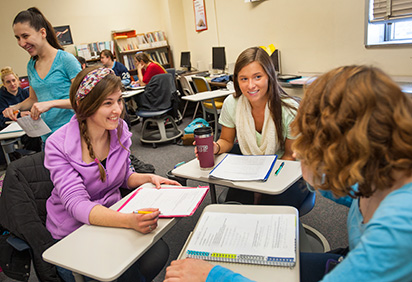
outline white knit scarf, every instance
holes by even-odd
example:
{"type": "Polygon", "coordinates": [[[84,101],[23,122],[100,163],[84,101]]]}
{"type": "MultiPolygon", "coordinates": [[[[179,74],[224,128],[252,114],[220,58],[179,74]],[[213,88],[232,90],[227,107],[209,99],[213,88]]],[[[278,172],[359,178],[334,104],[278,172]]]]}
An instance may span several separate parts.
{"type": "Polygon", "coordinates": [[[238,99],[238,103],[236,109],[236,125],[237,137],[242,154],[247,155],[267,155],[274,154],[278,149],[277,134],[273,120],[267,103],[265,108],[264,121],[261,136],[262,134],[262,141],[260,146],[257,145],[256,134],[256,130],[252,114],[252,110],[249,100],[242,94],[238,99]]]}

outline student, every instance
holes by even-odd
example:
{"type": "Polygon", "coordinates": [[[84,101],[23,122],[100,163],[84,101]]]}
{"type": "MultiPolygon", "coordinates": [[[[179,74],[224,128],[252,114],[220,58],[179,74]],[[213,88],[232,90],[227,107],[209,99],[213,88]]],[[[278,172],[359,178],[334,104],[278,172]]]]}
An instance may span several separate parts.
{"type": "MultiPolygon", "coordinates": [[[[3,85],[0,89],[0,112],[2,112],[7,108],[12,105],[18,104],[23,101],[29,97],[29,89],[20,89],[20,82],[19,78],[16,73],[14,73],[11,67],[6,67],[1,70],[1,78],[3,85]]],[[[0,130],[7,126],[6,122],[11,120],[2,114],[0,114],[0,130]]],[[[29,110],[17,114],[18,117],[22,116],[26,116],[30,114],[29,110]]]]}
{"type": "MultiPolygon", "coordinates": [[[[412,274],[412,261],[410,257],[412,250],[412,163],[412,102],[391,79],[379,69],[365,66],[348,66],[334,69],[316,79],[306,90],[298,113],[292,126],[294,133],[298,136],[293,146],[296,158],[301,160],[303,177],[311,185],[329,197],[333,194],[342,198],[338,199],[330,197],[336,201],[349,203],[350,208],[348,216],[349,254],[326,275],[327,259],[338,259],[339,255],[325,253],[319,254],[301,253],[301,281],[410,281],[412,274]]],[[[174,262],[168,267],[165,281],[187,281],[184,276],[191,274],[191,281],[220,281],[251,281],[220,266],[214,266],[201,260],[183,260],[174,262]]]]}
{"type": "MultiPolygon", "coordinates": [[[[4,110],[2,115],[13,120],[17,120],[17,111],[30,110],[30,114],[33,119],[38,119],[40,115],[53,132],[69,121],[73,114],[68,97],[71,82],[81,69],[79,63],[73,55],[64,51],[57,39],[53,28],[50,23],[37,8],[33,7],[20,12],[15,18],[13,22],[13,28],[18,44],[30,54],[31,58],[27,66],[27,71],[30,83],[30,95],[26,100],[4,110]]],[[[50,134],[41,136],[44,142],[50,134]]]]}
{"type": "MultiPolygon", "coordinates": [[[[214,154],[220,154],[232,151],[246,155],[264,155],[277,154],[280,159],[287,160],[294,160],[291,147],[293,142],[293,138],[290,132],[290,124],[294,119],[298,104],[293,98],[286,94],[277,81],[274,65],[267,52],[257,46],[245,50],[240,54],[236,62],[234,72],[234,80],[235,94],[227,97],[224,102],[220,116],[219,122],[222,126],[220,138],[214,144],[214,154]],[[237,138],[240,149],[233,144],[237,138]]],[[[264,200],[272,201],[273,197],[266,196],[261,199],[261,194],[237,189],[230,189],[227,196],[227,200],[241,202],[247,204],[257,204],[264,200]]]]}
{"type": "MultiPolygon", "coordinates": [[[[152,214],[127,214],[116,212],[108,208],[121,199],[119,187],[133,189],[147,182],[152,182],[158,188],[162,183],[176,185],[180,183],[152,174],[140,174],[133,172],[130,168],[130,158],[131,134],[128,130],[126,124],[122,119],[123,107],[120,78],[116,76],[112,70],[107,68],[88,68],[81,71],[74,81],[70,93],[70,101],[75,113],[70,122],[51,135],[45,145],[45,166],[49,169],[54,188],[46,204],[47,212],[46,226],[53,238],[60,240],[71,233],[84,224],[128,228],[133,229],[144,234],[149,233],[156,229],[159,210],[154,208],[147,208],[152,214]]],[[[136,267],[139,263],[144,268],[140,268],[141,275],[145,276],[149,281],[155,277],[168,259],[168,248],[163,241],[159,241],[155,249],[166,249],[165,256],[160,256],[156,264],[147,267],[141,259],[130,271],[136,275],[136,267]]],[[[65,281],[72,281],[72,273],[58,267],[59,272],[65,281]]],[[[127,272],[126,277],[131,274],[127,272]]],[[[123,281],[128,281],[125,277],[123,281]]]]}
{"type": "Polygon", "coordinates": [[[114,73],[121,78],[121,81],[124,86],[128,86],[131,82],[130,74],[125,66],[121,63],[117,61],[114,61],[114,57],[113,53],[109,50],[106,49],[100,52],[100,60],[104,67],[113,69],[114,73]]]}
{"type": "Polygon", "coordinates": [[[82,69],[85,69],[87,67],[87,63],[84,57],[80,56],[76,56],[76,58],[79,62],[81,66],[82,69]]]}
{"type": "Polygon", "coordinates": [[[146,53],[142,52],[137,52],[134,59],[138,73],[138,77],[140,86],[144,86],[148,84],[153,76],[157,75],[158,74],[166,73],[166,70],[159,64],[149,59],[149,57],[146,53]]]}

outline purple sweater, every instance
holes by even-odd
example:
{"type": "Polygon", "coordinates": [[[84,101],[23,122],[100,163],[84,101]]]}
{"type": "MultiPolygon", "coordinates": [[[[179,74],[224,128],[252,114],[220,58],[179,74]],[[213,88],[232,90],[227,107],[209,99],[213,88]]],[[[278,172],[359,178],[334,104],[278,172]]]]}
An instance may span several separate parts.
{"type": "MultiPolygon", "coordinates": [[[[110,131],[110,150],[106,160],[106,182],[101,182],[98,166],[95,162],[86,164],[82,159],[81,141],[79,127],[76,117],[74,115],[69,122],[58,130],[47,139],[45,147],[45,166],[49,169],[54,188],[46,204],[47,212],[46,226],[53,238],[60,239],[71,233],[84,224],[90,224],[89,219],[90,212],[94,206],[101,205],[109,207],[121,199],[119,187],[127,187],[127,180],[133,172],[130,169],[129,151],[124,149],[119,143],[116,130],[110,131]]],[[[131,135],[125,122],[122,119],[123,130],[120,140],[124,147],[129,149],[131,145],[131,135]]]]}

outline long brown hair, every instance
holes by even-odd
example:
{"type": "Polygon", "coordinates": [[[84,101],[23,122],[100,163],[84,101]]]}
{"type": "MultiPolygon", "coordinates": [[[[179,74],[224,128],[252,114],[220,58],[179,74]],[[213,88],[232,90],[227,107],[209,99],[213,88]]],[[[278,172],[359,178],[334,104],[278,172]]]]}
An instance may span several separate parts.
{"type": "MultiPolygon", "coordinates": [[[[89,156],[95,161],[96,157],[88,133],[86,120],[98,110],[108,96],[122,87],[120,78],[113,74],[109,74],[99,81],[94,87],[83,99],[79,100],[76,99],[76,93],[82,81],[88,73],[98,68],[99,67],[90,67],[83,70],[77,75],[72,84],[70,90],[70,102],[76,114],[79,125],[81,138],[85,141],[89,152],[89,156]]],[[[106,179],[106,174],[104,169],[100,162],[98,163],[100,174],[100,178],[103,183],[106,179]]],[[[120,138],[122,133],[122,122],[119,122],[118,133],[118,140],[122,147],[126,149],[120,142],[120,138]]],[[[124,108],[121,117],[122,119],[124,115],[124,108]]]]}
{"type": "Polygon", "coordinates": [[[28,24],[38,32],[41,28],[45,28],[46,32],[46,37],[47,41],[50,45],[56,49],[64,50],[57,38],[56,34],[51,24],[41,12],[38,8],[34,7],[29,8],[29,9],[19,12],[16,16],[13,21],[13,25],[20,23],[30,23],[28,24]]]}
{"type": "Polygon", "coordinates": [[[293,149],[297,155],[313,174],[313,183],[315,188],[330,190],[337,196],[354,195],[351,186],[358,183],[358,191],[355,195],[369,197],[376,191],[391,188],[394,182],[393,171],[400,171],[410,175],[412,171],[412,103],[395,82],[379,69],[367,66],[345,66],[330,71],[318,78],[307,87],[297,115],[292,125],[293,132],[298,136],[293,145],[293,149]]]}
{"type": "Polygon", "coordinates": [[[297,111],[296,107],[284,102],[284,99],[289,98],[294,100],[294,98],[288,95],[282,88],[277,81],[277,77],[274,65],[270,57],[266,51],[258,47],[250,47],[242,52],[237,59],[234,70],[234,84],[235,92],[234,97],[240,97],[242,93],[239,86],[238,77],[240,71],[246,66],[253,62],[258,62],[262,67],[267,75],[269,80],[267,93],[269,98],[268,102],[270,111],[275,124],[277,135],[279,145],[280,143],[280,148],[284,149],[286,132],[283,132],[282,107],[285,107],[297,111]]]}

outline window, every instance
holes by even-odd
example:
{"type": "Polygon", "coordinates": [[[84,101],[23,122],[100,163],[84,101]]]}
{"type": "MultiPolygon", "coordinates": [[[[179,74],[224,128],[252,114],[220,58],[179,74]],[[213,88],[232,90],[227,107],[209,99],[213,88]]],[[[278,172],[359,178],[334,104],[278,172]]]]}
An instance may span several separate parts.
{"type": "Polygon", "coordinates": [[[368,46],[379,45],[412,44],[412,0],[366,0],[367,9],[365,45],[368,46]]]}

